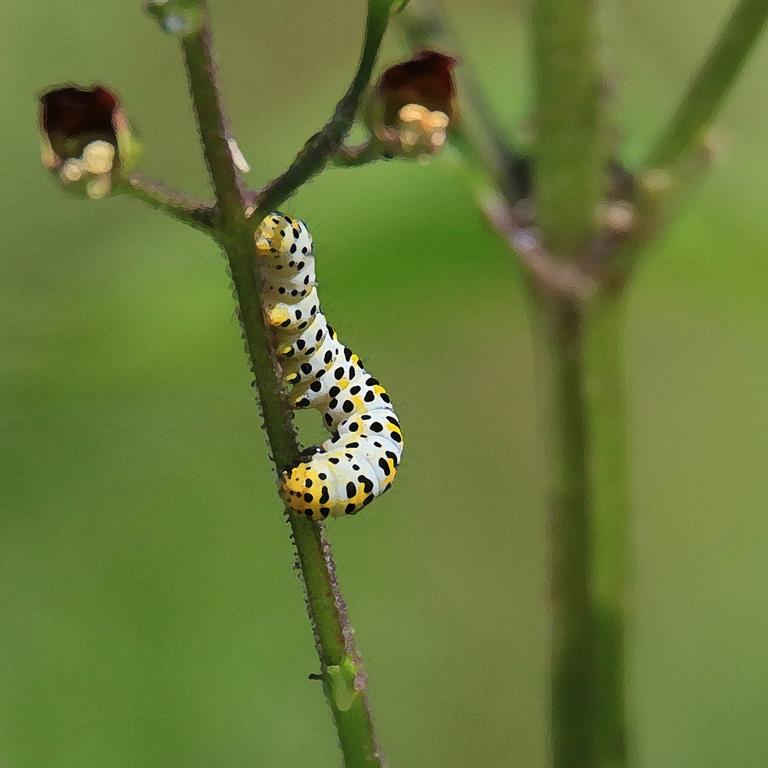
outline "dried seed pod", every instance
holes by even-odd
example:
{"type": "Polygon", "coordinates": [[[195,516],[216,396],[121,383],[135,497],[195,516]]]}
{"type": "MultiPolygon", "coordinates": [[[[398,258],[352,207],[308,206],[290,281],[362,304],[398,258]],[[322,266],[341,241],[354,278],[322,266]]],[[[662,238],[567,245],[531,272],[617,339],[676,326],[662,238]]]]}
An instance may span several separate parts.
{"type": "Polygon", "coordinates": [[[456,114],[455,91],[453,76],[454,58],[435,51],[425,50],[408,60],[389,67],[382,75],[370,97],[364,114],[370,132],[383,147],[386,154],[413,157],[434,155],[445,142],[449,124],[456,114]]]}
{"type": "Polygon", "coordinates": [[[92,199],[102,198],[110,193],[116,181],[133,166],[140,151],[139,145],[134,137],[116,96],[106,88],[98,85],[88,89],[70,85],[46,91],[40,98],[41,161],[55,175],[62,185],[92,199]]]}

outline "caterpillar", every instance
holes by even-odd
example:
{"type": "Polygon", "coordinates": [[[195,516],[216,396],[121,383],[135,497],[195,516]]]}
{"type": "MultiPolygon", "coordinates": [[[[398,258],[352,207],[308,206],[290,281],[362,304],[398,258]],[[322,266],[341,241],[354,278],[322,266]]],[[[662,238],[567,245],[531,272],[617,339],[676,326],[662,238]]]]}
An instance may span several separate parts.
{"type": "Polygon", "coordinates": [[[280,495],[291,510],[318,522],[328,517],[354,514],[389,489],[396,475],[403,449],[402,431],[388,394],[378,381],[366,371],[360,358],[341,342],[321,311],[317,292],[312,238],[304,222],[274,211],[262,220],[255,232],[256,248],[262,281],[262,305],[273,348],[281,367],[284,382],[292,387],[289,396],[293,409],[316,408],[332,436],[321,445],[303,453],[300,463],[281,471],[280,495]]]}

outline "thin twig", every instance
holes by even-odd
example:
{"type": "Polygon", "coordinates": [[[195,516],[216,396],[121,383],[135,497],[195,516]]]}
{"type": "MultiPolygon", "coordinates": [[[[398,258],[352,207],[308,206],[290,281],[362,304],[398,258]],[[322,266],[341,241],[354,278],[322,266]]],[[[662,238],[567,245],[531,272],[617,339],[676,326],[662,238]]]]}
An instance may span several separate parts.
{"type": "Polygon", "coordinates": [[[266,213],[278,206],[308,180],[323,169],[329,159],[340,147],[353,122],[363,94],[369,83],[390,17],[390,3],[374,0],[369,0],[363,47],[356,73],[347,90],[336,105],[332,117],[319,132],[310,137],[289,167],[279,176],[270,182],[249,201],[252,210],[266,213]]]}
{"type": "MultiPolygon", "coordinates": [[[[285,466],[295,463],[299,457],[299,445],[293,425],[292,412],[283,394],[278,371],[265,327],[260,299],[261,291],[260,276],[256,268],[253,232],[246,214],[247,203],[239,172],[233,159],[216,79],[209,23],[207,12],[201,30],[182,41],[192,99],[197,117],[205,157],[213,184],[220,213],[215,232],[227,255],[247,349],[258,392],[271,452],[278,472],[285,466]]],[[[297,515],[288,515],[299,566],[306,590],[307,608],[313,629],[322,671],[324,688],[336,726],[346,768],[382,768],[383,762],[376,740],[367,698],[365,677],[337,580],[332,555],[321,526],[297,515]]]]}
{"type": "Polygon", "coordinates": [[[615,278],[607,281],[607,287],[618,289],[631,278],[651,242],[659,239],[682,206],[690,197],[714,159],[713,142],[707,132],[768,22],[768,0],[740,0],[723,26],[717,39],[649,155],[641,182],[638,186],[637,205],[638,230],[614,252],[609,264],[615,278]]]}
{"type": "Polygon", "coordinates": [[[126,178],[124,183],[118,186],[116,190],[133,198],[141,201],[181,222],[210,234],[215,222],[216,214],[215,204],[194,200],[182,192],[174,189],[162,183],[147,178],[139,172],[133,172],[126,178]]]}
{"type": "Polygon", "coordinates": [[[383,148],[375,140],[369,139],[359,144],[350,146],[342,144],[331,158],[331,162],[338,167],[356,167],[369,164],[378,160],[382,159],[383,148]]]}
{"type": "Polygon", "coordinates": [[[718,38],[699,69],[670,120],[662,132],[649,155],[646,168],[670,167],[689,149],[700,140],[717,113],[765,27],[768,16],[768,0],[740,0],[721,30],[718,38]]]}

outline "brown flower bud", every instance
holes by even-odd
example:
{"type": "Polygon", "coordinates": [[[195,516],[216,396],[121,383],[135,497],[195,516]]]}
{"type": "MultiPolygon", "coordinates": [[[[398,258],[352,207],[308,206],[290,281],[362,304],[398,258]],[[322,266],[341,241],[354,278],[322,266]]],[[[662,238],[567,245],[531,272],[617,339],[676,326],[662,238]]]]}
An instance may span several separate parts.
{"type": "Polygon", "coordinates": [[[433,51],[425,50],[408,60],[392,66],[383,73],[370,100],[366,116],[369,128],[388,153],[409,156],[433,155],[445,142],[448,125],[455,114],[455,89],[452,72],[456,61],[453,57],[433,51]]]}
{"type": "Polygon", "coordinates": [[[40,127],[42,135],[42,160],[44,165],[55,174],[62,185],[93,199],[98,199],[109,194],[115,181],[131,167],[139,151],[139,146],[132,134],[128,121],[121,109],[117,97],[103,86],[95,86],[89,90],[70,85],[48,91],[40,97],[40,127]]]}
{"type": "Polygon", "coordinates": [[[384,117],[385,121],[392,121],[403,106],[412,103],[418,104],[432,111],[440,111],[452,118],[454,106],[455,89],[452,72],[457,59],[435,51],[425,50],[408,60],[389,67],[382,75],[377,86],[377,92],[385,106],[384,117]]]}

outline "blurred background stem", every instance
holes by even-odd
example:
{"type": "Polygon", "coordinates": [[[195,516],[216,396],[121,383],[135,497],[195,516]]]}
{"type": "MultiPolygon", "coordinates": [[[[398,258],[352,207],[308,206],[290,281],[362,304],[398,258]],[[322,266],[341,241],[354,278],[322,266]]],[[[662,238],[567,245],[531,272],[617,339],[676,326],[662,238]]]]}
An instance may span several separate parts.
{"type": "Polygon", "coordinates": [[[669,122],[651,151],[646,165],[651,168],[672,166],[692,145],[700,143],[703,133],[710,125],[764,29],[768,15],[768,0],[739,0],[722,29],[718,38],[693,79],[669,122]]]}
{"type": "Polygon", "coordinates": [[[598,212],[609,191],[609,150],[603,115],[603,83],[600,65],[597,8],[588,0],[534,0],[530,26],[535,134],[533,158],[527,159],[510,151],[438,2],[423,2],[423,11],[404,14],[400,24],[413,51],[440,43],[463,61],[458,74],[462,120],[452,128],[451,141],[465,161],[471,183],[487,218],[515,253],[527,279],[544,433],[549,466],[551,627],[551,749],[554,768],[622,768],[627,765],[625,650],[628,616],[629,495],[626,394],[623,354],[626,289],[634,266],[675,213],[712,157],[704,135],[766,23],[768,0],[740,0],[649,155],[648,169],[664,166],[668,176],[642,179],[638,189],[630,173],[622,172],[630,186],[611,190],[620,200],[630,194],[637,219],[629,236],[598,228],[598,212]],[[536,230],[518,214],[517,204],[531,189],[534,193],[536,230]]]}
{"type": "Polygon", "coordinates": [[[549,469],[547,497],[550,511],[552,631],[551,664],[551,741],[554,768],[617,768],[626,764],[626,742],[624,672],[625,606],[628,497],[626,459],[623,353],[623,299],[617,295],[588,304],[538,294],[532,303],[532,324],[549,469]]]}
{"type": "MultiPolygon", "coordinates": [[[[241,322],[276,471],[299,460],[300,448],[293,424],[292,410],[285,398],[263,318],[260,279],[255,264],[256,256],[252,226],[247,217],[248,202],[239,171],[233,159],[225,117],[219,98],[209,21],[206,15],[199,31],[184,38],[182,44],[192,99],[199,126],[206,161],[214,188],[218,209],[216,235],[227,255],[241,322]]],[[[346,768],[379,768],[383,765],[367,700],[365,676],[336,576],[330,546],[324,537],[322,526],[294,515],[288,517],[306,594],[306,601],[321,666],[321,678],[336,727],[346,768]]],[[[367,57],[364,61],[370,72],[375,57],[369,35],[366,39],[367,57]]],[[[375,17],[379,22],[378,43],[383,35],[382,13],[376,10],[375,17]]],[[[286,195],[295,188],[288,184],[283,187],[286,195]]],[[[299,180],[304,181],[312,174],[308,173],[299,180]]]]}
{"type": "Polygon", "coordinates": [[[605,193],[605,168],[607,155],[602,124],[602,78],[598,58],[598,22],[594,0],[536,0],[532,6],[530,31],[532,61],[534,118],[536,135],[534,164],[537,217],[546,245],[555,256],[564,260],[575,260],[586,250],[594,232],[597,208],[605,193]]]}
{"type": "Polygon", "coordinates": [[[592,558],[592,532],[589,508],[589,416],[584,395],[584,318],[579,307],[566,299],[538,297],[532,305],[532,327],[548,470],[546,495],[549,510],[551,626],[550,682],[551,710],[550,730],[553,765],[557,768],[590,768],[594,765],[596,721],[596,680],[595,632],[589,583],[592,558]]]}
{"type": "MultiPolygon", "coordinates": [[[[587,303],[535,292],[533,313],[542,389],[547,394],[543,410],[549,439],[552,630],[551,665],[551,736],[554,768],[617,768],[627,763],[623,688],[625,523],[628,505],[624,440],[624,384],[621,364],[622,304],[614,300],[587,303]]],[[[535,131],[534,182],[537,216],[545,244],[554,259],[574,263],[586,253],[595,236],[598,208],[606,193],[607,148],[603,129],[602,76],[598,56],[598,18],[591,0],[539,0],[533,4],[531,23],[535,131]]]]}
{"type": "Polygon", "coordinates": [[[624,364],[625,298],[622,294],[612,294],[596,301],[585,309],[584,374],[581,389],[589,417],[587,478],[589,485],[589,509],[592,531],[592,557],[590,581],[594,629],[596,708],[596,752],[594,764],[600,768],[616,768],[627,764],[627,741],[625,671],[628,610],[629,532],[630,496],[627,445],[626,385],[624,364]]]}

